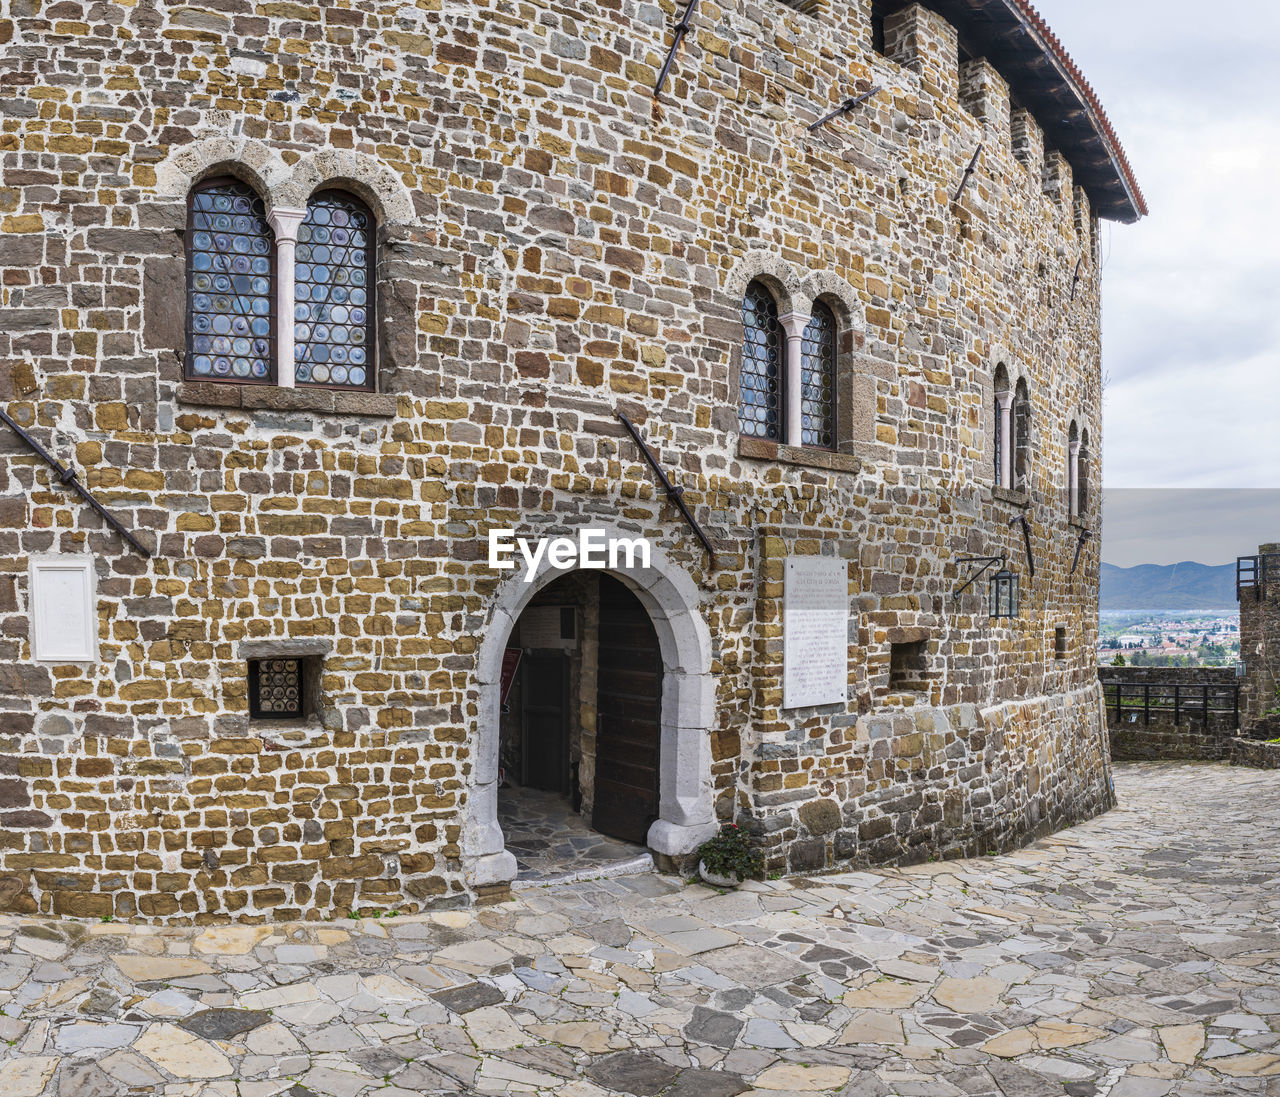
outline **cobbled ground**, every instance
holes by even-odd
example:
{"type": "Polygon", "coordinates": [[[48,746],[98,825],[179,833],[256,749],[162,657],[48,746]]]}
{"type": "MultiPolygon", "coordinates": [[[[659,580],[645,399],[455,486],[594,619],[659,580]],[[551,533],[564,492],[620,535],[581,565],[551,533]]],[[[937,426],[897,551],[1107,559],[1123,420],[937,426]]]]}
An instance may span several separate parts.
{"type": "Polygon", "coordinates": [[[1019,852],[973,860],[751,884],[729,894],[652,875],[523,890],[502,906],[411,916],[277,925],[168,928],[0,916],[0,1097],[106,1097],[122,1093],[229,1097],[535,1093],[568,1097],[729,1097],[737,1093],[1037,1097],[1280,1094],[1280,774],[1212,765],[1116,765],[1119,809],[1019,852]]]}

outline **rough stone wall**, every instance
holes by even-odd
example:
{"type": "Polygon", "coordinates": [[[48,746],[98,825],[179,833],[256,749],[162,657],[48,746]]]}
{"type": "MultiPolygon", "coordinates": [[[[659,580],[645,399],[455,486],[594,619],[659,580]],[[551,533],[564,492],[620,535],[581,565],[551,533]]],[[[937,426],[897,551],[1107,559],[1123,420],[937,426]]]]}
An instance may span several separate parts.
{"type": "Polygon", "coordinates": [[[500,581],[484,564],[490,526],[540,535],[608,519],[655,540],[701,585],[717,684],[711,771],[719,808],[759,829],[774,867],[917,857],[1012,843],[1107,807],[1110,795],[1095,673],[1097,540],[1069,576],[1078,531],[1066,516],[1067,431],[1074,418],[1101,440],[1097,223],[1063,161],[1046,168],[1043,135],[989,66],[960,82],[951,28],[920,7],[892,18],[892,58],[871,53],[868,3],[847,4],[820,21],[775,3],[705,3],[658,105],[649,92],[665,54],[674,10],[618,0],[307,4],[237,1],[215,10],[152,4],[92,6],[17,0],[0,19],[0,396],[156,553],[149,562],[131,553],[9,436],[0,437],[0,747],[0,868],[23,903],[65,913],[182,919],[316,917],[345,908],[468,901],[461,823],[481,737],[474,655],[500,581]],[[322,183],[352,187],[380,218],[378,394],[181,384],[183,202],[194,178],[233,170],[285,205],[322,183]],[[827,299],[841,321],[839,452],[825,455],[738,440],[736,408],[742,290],[760,276],[788,309],[827,299]],[[850,562],[850,704],[781,710],[781,568],[784,555],[823,552],[850,562]],[[91,667],[31,663],[25,556],[55,550],[96,556],[101,660],[91,667]],[[326,644],[318,719],[285,733],[248,719],[243,643],[318,639],[326,644]],[[1027,495],[992,489],[992,376],[999,363],[1030,386],[1035,462],[1027,495]],[[974,590],[955,603],[959,556],[1006,551],[1022,576],[1022,616],[993,624],[974,590]],[[639,424],[716,540],[722,567],[714,573],[612,416],[618,407],[639,424]],[[928,690],[890,693],[887,646],[899,634],[928,641],[928,690]],[[851,116],[810,135],[804,124],[871,82],[886,90],[851,116]],[[948,200],[979,141],[985,158],[958,205],[948,200]],[[1014,517],[1030,518],[1037,577],[1030,579],[1014,517]],[[1054,626],[1068,626],[1068,657],[1053,657],[1054,626]]]}
{"type": "MultiPolygon", "coordinates": [[[[1222,760],[1230,756],[1232,739],[1238,734],[1238,720],[1232,712],[1210,712],[1206,721],[1203,711],[1203,695],[1196,692],[1206,686],[1218,692],[1236,688],[1239,683],[1233,668],[1199,668],[1101,667],[1098,674],[1102,685],[1111,756],[1116,760],[1222,760]],[[1170,687],[1176,684],[1192,688],[1183,697],[1175,714],[1170,687]],[[1114,690],[1105,687],[1117,684],[1125,684],[1122,708],[1117,712],[1114,690]],[[1149,716],[1144,708],[1133,709],[1144,701],[1143,686],[1149,689],[1152,703],[1149,716]]],[[[1230,706],[1226,692],[1211,694],[1210,708],[1230,706]]]]}
{"type": "Polygon", "coordinates": [[[1267,580],[1260,599],[1252,588],[1240,592],[1240,621],[1241,657],[1246,667],[1241,692],[1243,725],[1246,729],[1280,709],[1280,543],[1270,543],[1259,546],[1258,555],[1267,557],[1267,580]]]}

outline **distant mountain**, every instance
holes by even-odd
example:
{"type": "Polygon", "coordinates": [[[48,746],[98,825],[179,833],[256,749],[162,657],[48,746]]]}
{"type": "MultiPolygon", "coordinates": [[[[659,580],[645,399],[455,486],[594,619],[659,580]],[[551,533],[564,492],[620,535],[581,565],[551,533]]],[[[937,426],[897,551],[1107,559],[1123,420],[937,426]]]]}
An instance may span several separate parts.
{"type": "Polygon", "coordinates": [[[1172,565],[1140,565],[1124,569],[1104,562],[1101,567],[1101,610],[1174,610],[1229,609],[1236,605],[1234,564],[1211,566],[1193,562],[1184,562],[1172,565]]]}

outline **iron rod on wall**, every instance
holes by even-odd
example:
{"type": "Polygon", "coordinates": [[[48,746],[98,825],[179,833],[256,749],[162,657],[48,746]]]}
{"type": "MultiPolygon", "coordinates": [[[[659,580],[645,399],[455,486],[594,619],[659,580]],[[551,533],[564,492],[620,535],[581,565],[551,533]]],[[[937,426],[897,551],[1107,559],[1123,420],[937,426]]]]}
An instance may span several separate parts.
{"type": "Polygon", "coordinates": [[[691,19],[696,9],[698,0],[690,0],[681,22],[675,27],[675,36],[664,63],[654,89],[655,98],[660,95],[679,48],[685,36],[691,28],[691,19]]]}
{"type": "Polygon", "coordinates": [[[715,571],[717,564],[716,553],[709,539],[691,512],[683,497],[684,489],[673,484],[659,464],[655,456],[626,415],[619,411],[615,413],[638,446],[647,462],[653,470],[668,497],[676,506],[685,520],[706,550],[710,559],[710,570],[715,571]]]}
{"type": "Polygon", "coordinates": [[[33,437],[4,411],[0,408],[0,420],[8,426],[43,460],[50,466],[61,483],[74,489],[91,508],[101,516],[104,522],[145,558],[150,558],[152,554],[134,538],[78,480],[76,471],[68,466],[64,466],[55,458],[33,437]]]}

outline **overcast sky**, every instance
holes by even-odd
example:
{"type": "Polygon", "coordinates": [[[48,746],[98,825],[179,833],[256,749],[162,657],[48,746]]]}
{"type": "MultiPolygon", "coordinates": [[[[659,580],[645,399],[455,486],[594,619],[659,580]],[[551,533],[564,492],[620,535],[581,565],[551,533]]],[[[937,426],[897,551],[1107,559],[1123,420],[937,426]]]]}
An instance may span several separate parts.
{"type": "MultiPolygon", "coordinates": [[[[1280,488],[1280,4],[1272,0],[1230,0],[1211,11],[1185,0],[1036,0],[1037,6],[1098,93],[1125,148],[1150,206],[1150,216],[1134,226],[1103,222],[1103,331],[1105,484],[1106,488],[1280,488]]],[[[1195,559],[1217,564],[1249,552],[1248,541],[1280,539],[1280,496],[1262,493],[1234,497],[1250,514],[1241,513],[1237,536],[1230,509],[1209,511],[1213,493],[1132,495],[1126,491],[1110,496],[1104,525],[1119,534],[1124,519],[1115,510],[1140,498],[1150,514],[1162,504],[1177,518],[1148,555],[1151,563],[1195,559]],[[1181,528],[1189,534],[1186,554],[1167,542],[1181,528]],[[1209,522],[1222,531],[1213,548],[1204,540],[1209,522]],[[1258,538],[1270,512],[1276,517],[1270,537],[1258,538]]],[[[1117,558],[1120,538],[1104,534],[1104,558],[1119,565],[1142,561],[1117,558]]]]}

